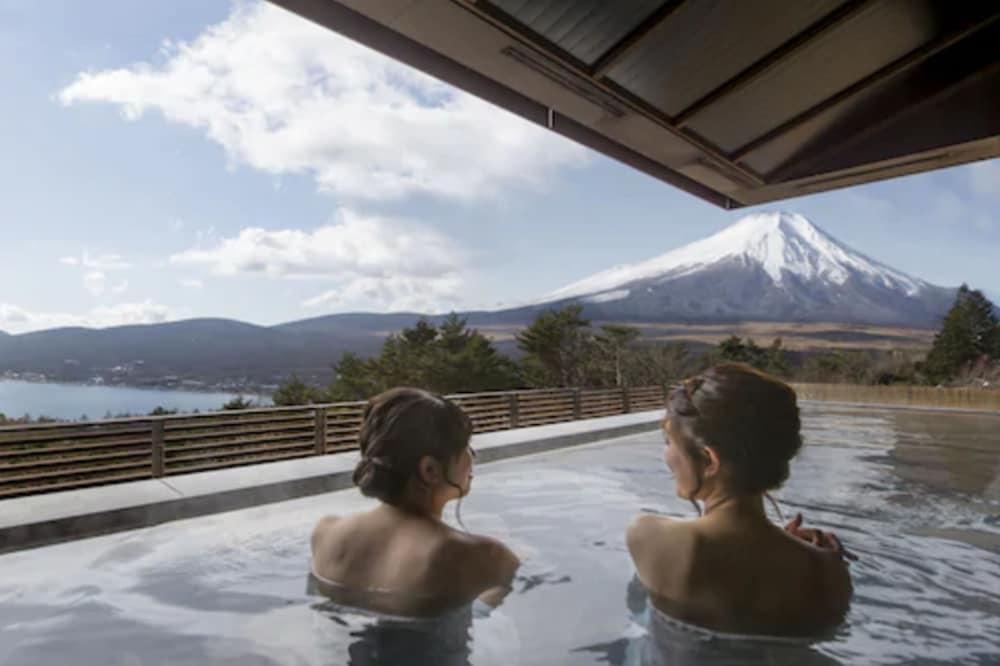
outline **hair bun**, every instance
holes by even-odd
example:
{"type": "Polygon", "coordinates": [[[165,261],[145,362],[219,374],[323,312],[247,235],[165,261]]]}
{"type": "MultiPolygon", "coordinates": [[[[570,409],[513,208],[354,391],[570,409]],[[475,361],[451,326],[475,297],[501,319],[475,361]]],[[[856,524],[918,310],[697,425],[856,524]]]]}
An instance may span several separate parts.
{"type": "Polygon", "coordinates": [[[380,498],[394,494],[398,489],[400,483],[390,463],[382,458],[374,457],[363,457],[357,464],[353,473],[352,478],[354,483],[365,496],[380,498]]]}

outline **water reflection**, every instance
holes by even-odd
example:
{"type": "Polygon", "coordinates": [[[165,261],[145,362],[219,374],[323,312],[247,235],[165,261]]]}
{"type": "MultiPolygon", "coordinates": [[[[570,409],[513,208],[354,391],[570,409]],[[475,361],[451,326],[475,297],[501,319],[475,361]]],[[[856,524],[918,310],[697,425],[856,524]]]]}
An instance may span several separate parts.
{"type": "Polygon", "coordinates": [[[628,636],[607,642],[587,645],[571,650],[575,654],[588,654],[596,657],[598,662],[618,666],[672,666],[750,664],[803,664],[807,666],[827,666],[841,662],[816,650],[808,641],[793,640],[746,639],[723,636],[666,618],[650,605],[647,591],[634,576],[627,586],[625,603],[632,623],[628,636]]]}
{"type": "Polygon", "coordinates": [[[331,601],[312,606],[315,611],[338,626],[333,631],[344,635],[344,641],[337,641],[337,661],[343,660],[343,647],[346,643],[347,663],[351,666],[421,666],[426,665],[469,666],[472,652],[470,647],[473,612],[471,607],[467,606],[431,619],[417,619],[382,616],[339,606],[331,601]]]}

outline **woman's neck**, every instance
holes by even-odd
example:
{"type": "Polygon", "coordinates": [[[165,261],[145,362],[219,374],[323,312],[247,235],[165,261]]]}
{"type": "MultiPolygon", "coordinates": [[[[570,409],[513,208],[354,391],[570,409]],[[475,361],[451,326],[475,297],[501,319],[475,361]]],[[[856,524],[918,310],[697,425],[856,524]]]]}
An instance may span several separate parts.
{"type": "Polygon", "coordinates": [[[386,506],[394,510],[411,516],[420,517],[441,521],[443,513],[444,503],[436,502],[433,498],[424,496],[418,497],[411,495],[403,497],[398,503],[386,506]]]}
{"type": "Polygon", "coordinates": [[[751,519],[758,519],[769,522],[764,508],[763,497],[755,494],[747,495],[732,494],[722,491],[713,493],[704,499],[704,517],[711,515],[723,519],[727,517],[738,517],[742,520],[751,519]]]}

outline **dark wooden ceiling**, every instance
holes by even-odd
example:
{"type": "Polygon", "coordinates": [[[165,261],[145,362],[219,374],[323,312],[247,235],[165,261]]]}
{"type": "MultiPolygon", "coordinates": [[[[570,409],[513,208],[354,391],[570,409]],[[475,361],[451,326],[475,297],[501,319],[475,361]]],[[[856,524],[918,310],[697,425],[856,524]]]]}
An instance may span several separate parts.
{"type": "Polygon", "coordinates": [[[707,200],[728,208],[759,203],[1000,156],[1000,2],[993,0],[402,0],[272,0],[277,4],[707,200]]]}

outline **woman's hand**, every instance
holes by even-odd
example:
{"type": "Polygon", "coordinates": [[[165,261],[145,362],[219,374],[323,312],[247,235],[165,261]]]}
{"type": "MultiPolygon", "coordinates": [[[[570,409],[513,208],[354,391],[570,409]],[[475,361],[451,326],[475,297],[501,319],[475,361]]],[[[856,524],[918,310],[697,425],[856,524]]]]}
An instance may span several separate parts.
{"type": "Polygon", "coordinates": [[[839,539],[831,532],[825,532],[819,529],[802,527],[803,518],[800,512],[784,526],[785,530],[792,535],[809,543],[816,547],[830,552],[846,560],[857,561],[859,557],[844,548],[839,539]]]}

